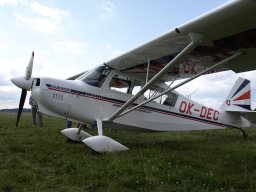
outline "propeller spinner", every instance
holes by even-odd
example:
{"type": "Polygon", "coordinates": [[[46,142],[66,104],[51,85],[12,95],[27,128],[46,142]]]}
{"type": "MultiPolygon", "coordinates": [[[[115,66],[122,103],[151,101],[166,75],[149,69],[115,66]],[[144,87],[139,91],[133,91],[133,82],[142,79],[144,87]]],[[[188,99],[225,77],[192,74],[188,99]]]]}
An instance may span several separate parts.
{"type": "Polygon", "coordinates": [[[30,90],[32,86],[33,78],[31,78],[32,74],[33,64],[34,56],[34,52],[32,52],[32,55],[29,63],[26,69],[26,72],[24,77],[17,77],[11,78],[12,83],[18,87],[22,89],[19,105],[19,106],[16,123],[16,126],[17,128],[20,118],[24,105],[26,99],[27,91],[31,91],[30,90]]]}

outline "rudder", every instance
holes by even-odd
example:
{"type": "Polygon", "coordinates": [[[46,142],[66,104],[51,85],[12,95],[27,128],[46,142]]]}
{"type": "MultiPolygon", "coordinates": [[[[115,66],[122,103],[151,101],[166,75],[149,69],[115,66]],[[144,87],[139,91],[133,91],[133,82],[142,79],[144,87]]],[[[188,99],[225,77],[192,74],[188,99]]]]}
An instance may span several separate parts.
{"type": "Polygon", "coordinates": [[[235,83],[221,107],[222,110],[227,111],[235,111],[246,112],[251,111],[251,90],[250,81],[246,79],[239,77],[235,83]]]}

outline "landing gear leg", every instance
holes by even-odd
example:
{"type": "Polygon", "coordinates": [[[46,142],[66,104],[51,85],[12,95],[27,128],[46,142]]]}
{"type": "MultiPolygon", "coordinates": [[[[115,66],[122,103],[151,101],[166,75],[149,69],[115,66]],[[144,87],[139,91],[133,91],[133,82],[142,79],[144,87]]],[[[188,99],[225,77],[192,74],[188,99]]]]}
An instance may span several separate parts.
{"type": "Polygon", "coordinates": [[[129,149],[125,146],[109,137],[103,135],[103,129],[102,120],[98,120],[98,118],[96,121],[98,130],[98,134],[97,136],[93,136],[85,139],[82,141],[93,150],[99,153],[106,152],[115,152],[127,150],[129,149]]]}
{"type": "Polygon", "coordinates": [[[67,128],[61,131],[69,140],[68,141],[72,140],[73,141],[81,141],[89,137],[90,137],[92,136],[88,133],[82,130],[83,126],[83,124],[82,124],[78,127],[80,128],[67,128]]]}
{"type": "Polygon", "coordinates": [[[102,120],[97,120],[99,119],[96,120],[97,124],[98,134],[99,136],[103,136],[103,129],[102,124],[102,120]]]}
{"type": "Polygon", "coordinates": [[[240,129],[243,134],[243,136],[246,140],[247,139],[249,135],[241,128],[240,129]]]}
{"type": "MultiPolygon", "coordinates": [[[[85,125],[81,123],[79,127],[77,132],[77,136],[79,139],[80,141],[82,139],[80,135],[81,131],[84,126],[85,125]]],[[[86,124],[85,127],[86,129],[86,124]]]]}

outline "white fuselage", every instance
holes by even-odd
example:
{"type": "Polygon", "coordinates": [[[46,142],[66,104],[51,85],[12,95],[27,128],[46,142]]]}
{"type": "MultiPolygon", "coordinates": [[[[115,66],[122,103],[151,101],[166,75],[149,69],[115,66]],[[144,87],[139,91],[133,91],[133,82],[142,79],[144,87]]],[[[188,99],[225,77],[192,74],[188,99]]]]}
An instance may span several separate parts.
{"type": "MultiPolygon", "coordinates": [[[[177,131],[200,130],[230,128],[249,127],[250,125],[249,121],[238,115],[231,114],[203,106],[179,94],[176,104],[173,106],[164,105],[153,101],[140,108],[114,120],[112,123],[106,121],[104,125],[104,120],[106,120],[132,96],[131,94],[123,93],[109,88],[109,80],[107,79],[104,83],[101,88],[95,87],[87,84],[79,80],[62,80],[50,78],[40,78],[40,85],[38,85],[34,82],[32,89],[32,95],[38,103],[38,107],[41,112],[47,115],[65,119],[68,119],[90,124],[94,124],[97,119],[103,120],[103,126],[115,129],[134,131],[177,131]]],[[[139,98],[134,105],[143,102],[144,98],[139,98]]]]}

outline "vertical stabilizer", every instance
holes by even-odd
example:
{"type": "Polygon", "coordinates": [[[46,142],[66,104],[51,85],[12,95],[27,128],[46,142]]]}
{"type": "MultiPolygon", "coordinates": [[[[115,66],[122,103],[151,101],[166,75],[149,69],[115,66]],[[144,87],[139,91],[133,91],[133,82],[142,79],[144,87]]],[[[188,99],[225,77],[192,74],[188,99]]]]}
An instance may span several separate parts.
{"type": "Polygon", "coordinates": [[[229,111],[237,111],[246,112],[251,111],[251,92],[250,81],[246,79],[239,77],[235,83],[227,98],[225,100],[221,107],[222,110],[229,111]]]}

